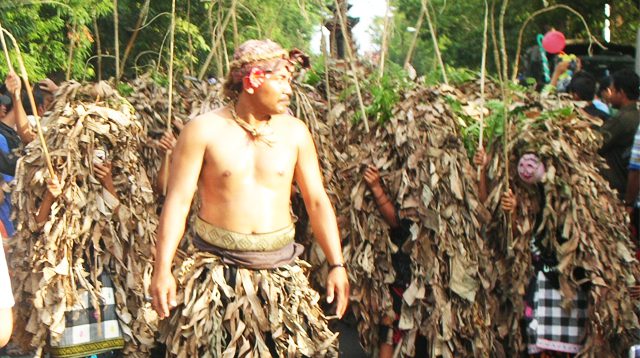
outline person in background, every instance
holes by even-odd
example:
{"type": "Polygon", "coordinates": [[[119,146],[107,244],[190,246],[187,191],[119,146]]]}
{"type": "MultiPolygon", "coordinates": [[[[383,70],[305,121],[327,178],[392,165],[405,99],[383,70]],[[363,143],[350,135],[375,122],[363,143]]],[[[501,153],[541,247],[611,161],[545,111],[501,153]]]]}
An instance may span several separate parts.
{"type": "MultiPolygon", "coordinates": [[[[637,108],[637,102],[639,95],[640,79],[634,71],[629,69],[624,69],[613,73],[612,82],[609,88],[609,103],[619,111],[599,129],[603,137],[603,144],[598,153],[606,160],[609,168],[602,170],[603,177],[608,180],[612,188],[616,189],[621,200],[625,200],[629,176],[628,167],[635,135],[640,121],[640,114],[637,108]]],[[[630,198],[631,202],[626,202],[626,205],[634,205],[635,198],[630,198]]]]}
{"type": "Polygon", "coordinates": [[[596,93],[594,97],[593,103],[595,107],[611,116],[614,113],[612,113],[608,103],[609,91],[609,87],[611,83],[611,80],[609,76],[605,76],[598,81],[596,93]]]}
{"type": "MultiPolygon", "coordinates": [[[[388,286],[393,300],[393,308],[396,316],[383,319],[383,324],[380,328],[381,343],[379,349],[379,358],[391,358],[404,333],[398,326],[402,307],[403,293],[409,286],[412,280],[411,265],[411,257],[401,249],[411,235],[410,228],[412,221],[400,218],[392,201],[384,190],[378,169],[370,166],[365,170],[364,180],[372,193],[378,209],[384,220],[390,227],[389,234],[392,242],[398,247],[398,251],[391,255],[392,264],[396,275],[395,281],[388,286]]],[[[420,335],[417,339],[415,357],[421,357],[426,356],[426,339],[420,335]]]]}
{"type": "Polygon", "coordinates": [[[580,71],[573,76],[568,86],[567,91],[573,96],[574,100],[587,102],[587,106],[583,107],[582,110],[591,116],[599,118],[605,121],[609,119],[609,115],[605,112],[599,109],[594,105],[593,101],[596,89],[596,83],[594,77],[586,71],[580,71]]]}

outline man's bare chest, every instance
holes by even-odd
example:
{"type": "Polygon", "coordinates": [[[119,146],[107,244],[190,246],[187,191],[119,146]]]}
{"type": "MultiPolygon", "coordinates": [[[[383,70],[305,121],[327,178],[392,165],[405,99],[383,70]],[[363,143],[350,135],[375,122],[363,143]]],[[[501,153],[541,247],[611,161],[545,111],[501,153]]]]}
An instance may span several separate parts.
{"type": "Polygon", "coordinates": [[[231,180],[236,181],[257,180],[263,182],[268,182],[284,180],[290,181],[293,175],[297,156],[297,150],[294,146],[283,141],[275,142],[270,145],[246,138],[234,141],[221,141],[210,146],[205,154],[204,169],[207,174],[221,180],[231,180]]]}

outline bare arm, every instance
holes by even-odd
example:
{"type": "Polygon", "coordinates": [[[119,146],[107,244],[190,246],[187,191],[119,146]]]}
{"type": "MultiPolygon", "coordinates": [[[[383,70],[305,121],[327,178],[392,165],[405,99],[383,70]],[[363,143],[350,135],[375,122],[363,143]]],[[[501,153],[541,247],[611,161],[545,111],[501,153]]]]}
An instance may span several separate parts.
{"type": "Polygon", "coordinates": [[[169,315],[169,308],[167,304],[175,307],[175,298],[176,284],[171,272],[172,262],[177,248],[185,229],[185,224],[193,196],[196,190],[198,179],[201,169],[207,143],[203,126],[204,122],[197,119],[186,126],[177,143],[171,164],[167,195],[161,215],[157,236],[155,261],[153,277],[150,290],[153,296],[153,304],[161,319],[169,315]]]}
{"type": "Polygon", "coordinates": [[[378,209],[386,223],[392,228],[398,228],[400,225],[395,208],[391,200],[385,192],[382,186],[379,174],[377,169],[373,167],[368,167],[365,172],[364,177],[365,181],[372,192],[377,205],[378,209]]]}
{"type": "Polygon", "coordinates": [[[27,119],[27,116],[22,104],[20,95],[21,93],[21,83],[19,78],[15,73],[11,72],[8,76],[5,83],[8,91],[11,95],[12,100],[14,105],[10,115],[15,116],[16,130],[21,140],[24,144],[28,144],[35,139],[36,135],[27,119]]]}
{"type": "MultiPolygon", "coordinates": [[[[301,191],[309,216],[313,231],[317,240],[324,252],[330,265],[343,264],[344,262],[335,213],[323,185],[316,150],[311,135],[304,126],[300,131],[301,140],[299,145],[297,161],[295,171],[295,179],[301,191]]],[[[336,314],[341,317],[346,310],[349,292],[349,285],[345,267],[334,267],[329,273],[327,280],[327,294],[329,303],[333,302],[334,292],[338,293],[336,314]]]]}
{"type": "Polygon", "coordinates": [[[173,152],[176,145],[177,141],[175,137],[171,131],[167,131],[163,136],[158,142],[162,157],[162,162],[158,172],[157,177],[155,184],[155,189],[156,193],[163,194],[164,187],[168,184],[169,170],[167,170],[170,165],[173,152]]]}
{"type": "Polygon", "coordinates": [[[13,325],[13,321],[12,308],[0,308],[0,322],[3,322],[0,326],[0,348],[4,347],[8,342],[11,336],[13,325]]]}
{"type": "Polygon", "coordinates": [[[47,190],[43,199],[40,205],[38,212],[36,216],[36,223],[41,224],[47,221],[47,217],[48,218],[51,211],[51,208],[56,199],[62,192],[62,186],[56,176],[54,179],[47,179],[47,190]]]}
{"type": "Polygon", "coordinates": [[[479,173],[478,190],[478,195],[481,202],[484,204],[488,196],[486,172],[489,160],[483,147],[479,147],[473,159],[474,164],[480,169],[479,173]]]}
{"type": "Polygon", "coordinates": [[[633,170],[629,169],[627,188],[625,194],[625,198],[624,202],[626,206],[630,207],[634,205],[639,193],[640,185],[640,170],[633,170]]]}

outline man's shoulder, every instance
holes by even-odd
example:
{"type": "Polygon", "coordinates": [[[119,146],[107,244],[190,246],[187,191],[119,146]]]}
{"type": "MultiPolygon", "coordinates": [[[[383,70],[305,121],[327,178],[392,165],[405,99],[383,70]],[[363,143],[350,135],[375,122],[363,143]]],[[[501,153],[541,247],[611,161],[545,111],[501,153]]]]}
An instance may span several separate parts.
{"type": "Polygon", "coordinates": [[[288,114],[282,114],[278,116],[278,122],[283,126],[289,129],[297,134],[308,132],[308,129],[306,123],[300,119],[292,115],[288,114]]]}
{"type": "Polygon", "coordinates": [[[224,111],[223,107],[219,109],[213,110],[198,116],[189,121],[185,127],[185,131],[194,135],[206,135],[210,133],[214,133],[216,129],[225,124],[226,124],[226,119],[222,114],[224,111]]]}
{"type": "Polygon", "coordinates": [[[308,138],[310,138],[310,132],[308,128],[306,123],[302,120],[294,116],[288,114],[278,115],[279,126],[286,128],[284,131],[289,139],[298,146],[303,145],[308,138]]]}

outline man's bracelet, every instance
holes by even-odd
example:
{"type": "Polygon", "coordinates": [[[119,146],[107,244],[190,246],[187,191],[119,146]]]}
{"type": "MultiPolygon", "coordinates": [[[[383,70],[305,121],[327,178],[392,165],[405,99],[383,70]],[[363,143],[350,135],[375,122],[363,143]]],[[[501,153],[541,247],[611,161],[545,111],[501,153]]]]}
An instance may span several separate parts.
{"type": "Polygon", "coordinates": [[[330,264],[329,267],[329,272],[336,268],[341,267],[345,269],[346,271],[346,264],[344,263],[339,263],[335,264],[330,264]]]}

